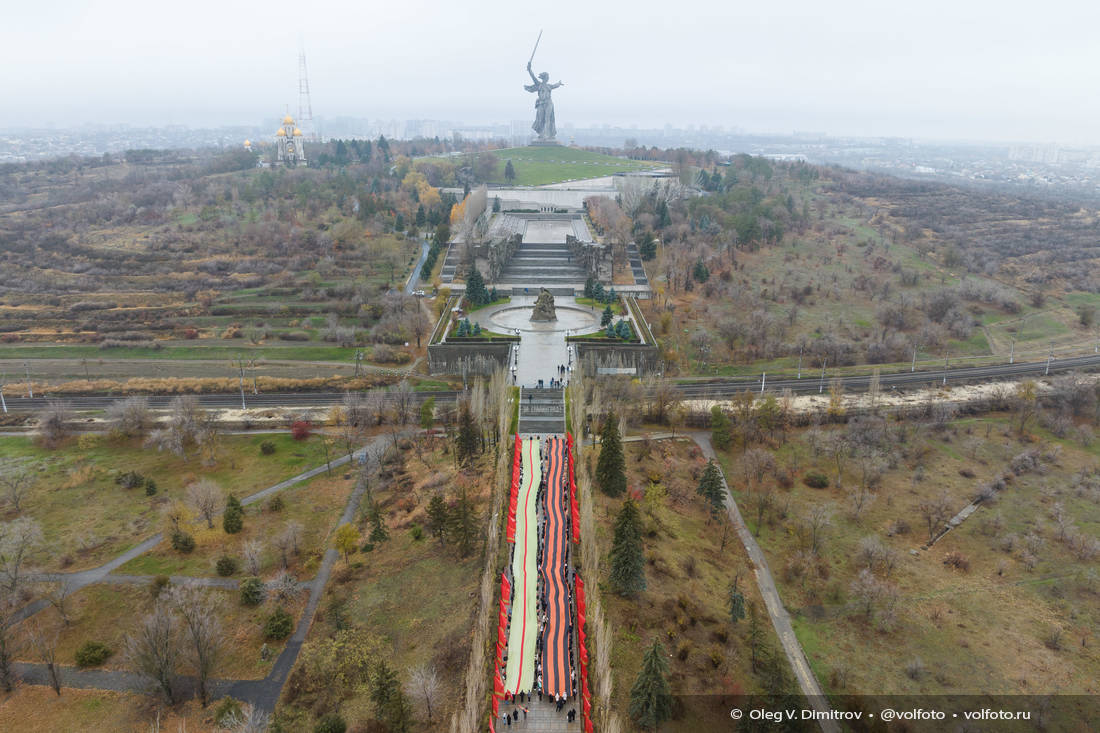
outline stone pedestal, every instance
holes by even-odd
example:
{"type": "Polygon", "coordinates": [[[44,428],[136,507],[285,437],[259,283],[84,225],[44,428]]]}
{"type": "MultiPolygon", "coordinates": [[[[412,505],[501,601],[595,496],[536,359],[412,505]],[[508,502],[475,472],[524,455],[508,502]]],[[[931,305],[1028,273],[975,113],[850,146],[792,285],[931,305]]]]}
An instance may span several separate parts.
{"type": "Polygon", "coordinates": [[[530,146],[541,147],[558,147],[563,146],[555,139],[543,140],[535,139],[530,142],[530,146]]]}

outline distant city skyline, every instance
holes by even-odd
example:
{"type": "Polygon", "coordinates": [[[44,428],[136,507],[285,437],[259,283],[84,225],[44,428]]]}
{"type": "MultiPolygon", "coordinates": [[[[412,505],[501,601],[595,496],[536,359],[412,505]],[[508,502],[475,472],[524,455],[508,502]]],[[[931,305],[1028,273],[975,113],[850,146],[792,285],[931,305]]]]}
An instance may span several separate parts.
{"type": "Polygon", "coordinates": [[[11,62],[0,68],[0,83],[6,92],[3,127],[79,126],[83,123],[208,126],[251,125],[298,110],[298,44],[305,43],[316,118],[435,119],[481,124],[530,117],[532,101],[522,89],[525,63],[540,27],[546,29],[533,66],[567,83],[555,98],[559,126],[721,126],[770,135],[810,129],[838,137],[889,137],[998,143],[1021,142],[1100,145],[1100,100],[1091,92],[1100,85],[1100,46],[1094,39],[1100,8],[1062,0],[1051,0],[1038,12],[1033,4],[979,0],[967,3],[932,0],[917,6],[889,6],[849,0],[826,4],[797,0],[780,6],[739,8],[724,3],[686,0],[676,3],[560,0],[539,17],[518,4],[494,0],[476,9],[422,0],[374,6],[352,6],[319,0],[306,7],[281,0],[250,4],[194,1],[183,14],[132,0],[61,1],[45,4],[21,4],[8,10],[0,39],[11,62]]]}

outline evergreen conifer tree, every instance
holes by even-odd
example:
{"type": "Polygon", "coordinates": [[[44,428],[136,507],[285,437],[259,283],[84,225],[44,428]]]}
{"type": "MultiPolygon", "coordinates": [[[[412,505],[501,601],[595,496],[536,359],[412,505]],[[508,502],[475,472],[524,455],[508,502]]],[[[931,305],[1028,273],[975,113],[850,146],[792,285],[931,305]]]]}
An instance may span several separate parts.
{"type": "Polygon", "coordinates": [[[476,516],[473,505],[463,488],[458,500],[449,514],[447,533],[453,538],[460,555],[465,558],[473,551],[473,547],[477,537],[476,516]]]}
{"type": "Polygon", "coordinates": [[[634,596],[646,589],[645,568],[645,561],[641,536],[641,519],[635,502],[627,498],[616,519],[611,554],[610,584],[613,590],[621,596],[634,596]]]}
{"type": "Polygon", "coordinates": [[[601,321],[601,326],[609,326],[614,318],[613,313],[610,305],[607,305],[604,310],[602,314],[601,321]]]}
{"type": "Polygon", "coordinates": [[[642,728],[656,730],[660,724],[671,717],[673,700],[667,680],[668,664],[663,646],[655,639],[653,644],[646,650],[638,676],[630,692],[630,703],[629,710],[631,718],[642,728]]]}
{"type": "Polygon", "coordinates": [[[466,280],[466,297],[468,301],[474,305],[484,305],[491,301],[482,276],[479,269],[475,265],[471,265],[466,280]]]}
{"type": "Polygon", "coordinates": [[[713,460],[709,460],[697,488],[697,493],[704,498],[713,517],[717,517],[725,506],[725,493],[719,468],[713,460]]]}
{"type": "Polygon", "coordinates": [[[595,477],[602,491],[609,496],[618,497],[625,493],[627,486],[625,471],[625,460],[618,427],[618,417],[611,411],[606,417],[601,435],[601,449],[597,464],[595,477]]]}
{"type": "Polygon", "coordinates": [[[476,426],[468,403],[463,401],[459,410],[459,428],[456,447],[457,457],[460,463],[466,464],[474,458],[479,446],[479,433],[476,426]]]}
{"type": "Polygon", "coordinates": [[[711,418],[710,423],[712,431],[711,437],[713,446],[720,450],[727,450],[732,444],[731,424],[729,419],[720,406],[714,405],[711,410],[711,418]]]}
{"type": "Polygon", "coordinates": [[[243,507],[238,499],[231,493],[227,499],[225,510],[223,513],[223,529],[228,534],[235,534],[241,531],[243,527],[243,507]]]}
{"type": "Polygon", "coordinates": [[[739,620],[744,619],[746,614],[745,605],[745,599],[743,594],[739,589],[737,582],[731,584],[729,591],[728,608],[731,623],[736,624],[739,620]]]}
{"type": "Polygon", "coordinates": [[[449,514],[449,510],[441,495],[436,494],[430,501],[427,511],[428,519],[427,524],[429,532],[434,536],[439,539],[441,545],[445,544],[449,514]]]}

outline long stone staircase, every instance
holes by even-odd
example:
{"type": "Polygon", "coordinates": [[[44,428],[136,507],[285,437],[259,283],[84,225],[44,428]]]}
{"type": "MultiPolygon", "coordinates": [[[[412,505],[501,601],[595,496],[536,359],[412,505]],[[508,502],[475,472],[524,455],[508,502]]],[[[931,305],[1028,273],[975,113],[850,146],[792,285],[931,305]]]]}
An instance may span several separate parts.
{"type": "Polygon", "coordinates": [[[520,434],[545,434],[566,432],[565,417],[564,390],[560,388],[522,388],[520,395],[519,418],[518,430],[520,434]]]}
{"type": "Polygon", "coordinates": [[[519,245],[498,279],[500,283],[524,286],[583,285],[586,279],[586,273],[581,266],[573,262],[567,245],[563,243],[525,243],[519,245]]]}

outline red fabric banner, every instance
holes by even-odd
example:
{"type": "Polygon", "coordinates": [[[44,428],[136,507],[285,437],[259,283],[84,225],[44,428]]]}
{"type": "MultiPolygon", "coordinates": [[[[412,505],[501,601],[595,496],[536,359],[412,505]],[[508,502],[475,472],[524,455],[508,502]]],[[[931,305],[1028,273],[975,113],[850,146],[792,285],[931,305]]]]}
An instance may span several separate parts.
{"type": "Polygon", "coordinates": [[[519,435],[517,434],[514,441],[513,470],[509,502],[509,512],[507,521],[506,538],[507,542],[514,543],[515,539],[516,521],[516,514],[518,498],[518,492],[521,470],[521,448],[522,444],[519,435]]]}
{"type": "Polygon", "coordinates": [[[586,717],[585,722],[585,733],[594,733],[594,728],[591,719],[586,717]]]}

